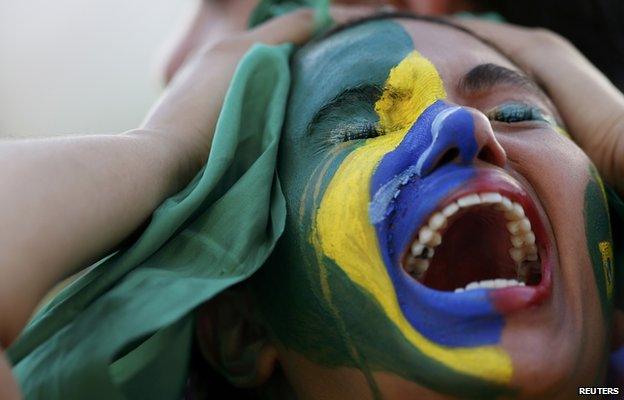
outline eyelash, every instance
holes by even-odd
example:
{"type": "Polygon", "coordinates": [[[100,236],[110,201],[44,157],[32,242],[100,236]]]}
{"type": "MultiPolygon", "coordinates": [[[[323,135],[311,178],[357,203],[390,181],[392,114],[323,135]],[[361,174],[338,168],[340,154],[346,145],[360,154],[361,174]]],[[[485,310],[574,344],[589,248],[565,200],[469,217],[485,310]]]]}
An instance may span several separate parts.
{"type": "Polygon", "coordinates": [[[496,121],[506,123],[514,123],[528,121],[537,121],[550,122],[547,116],[537,107],[521,103],[506,103],[488,112],[487,117],[492,121],[496,121]]]}
{"type": "Polygon", "coordinates": [[[330,134],[330,141],[336,143],[358,140],[364,140],[380,136],[382,134],[378,129],[376,124],[371,122],[365,122],[363,123],[347,124],[339,126],[333,129],[330,134]]]}

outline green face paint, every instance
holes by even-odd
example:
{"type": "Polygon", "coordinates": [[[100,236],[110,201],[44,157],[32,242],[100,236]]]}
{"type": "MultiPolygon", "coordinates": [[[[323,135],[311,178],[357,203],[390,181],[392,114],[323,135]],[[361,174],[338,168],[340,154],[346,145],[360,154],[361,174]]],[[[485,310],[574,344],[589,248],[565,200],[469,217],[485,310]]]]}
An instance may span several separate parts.
{"type": "Polygon", "coordinates": [[[585,228],[588,249],[601,302],[604,317],[610,320],[612,309],[613,292],[614,280],[614,271],[613,246],[607,201],[606,196],[601,179],[593,166],[590,166],[590,173],[591,176],[585,191],[584,204],[585,228]]]}
{"type": "Polygon", "coordinates": [[[363,126],[379,122],[373,106],[380,88],[385,83],[390,70],[413,51],[413,42],[400,25],[389,20],[368,23],[340,33],[321,43],[302,49],[293,61],[293,85],[281,147],[279,172],[287,202],[289,216],[285,234],[268,264],[254,279],[259,302],[275,336],[287,347],[305,355],[309,359],[324,366],[346,366],[359,369],[365,376],[374,395],[379,395],[373,375],[377,371],[389,372],[437,391],[451,394],[484,398],[510,393],[503,384],[464,373],[441,362],[414,346],[388,317],[387,313],[370,294],[354,283],[334,261],[318,251],[311,236],[317,211],[329,183],[343,162],[359,145],[351,143],[336,144],[336,127],[345,120],[363,126]],[[345,90],[354,88],[346,106],[323,109],[321,120],[313,120],[319,109],[345,90]],[[308,127],[314,121],[314,132],[308,132],[308,127]]]}

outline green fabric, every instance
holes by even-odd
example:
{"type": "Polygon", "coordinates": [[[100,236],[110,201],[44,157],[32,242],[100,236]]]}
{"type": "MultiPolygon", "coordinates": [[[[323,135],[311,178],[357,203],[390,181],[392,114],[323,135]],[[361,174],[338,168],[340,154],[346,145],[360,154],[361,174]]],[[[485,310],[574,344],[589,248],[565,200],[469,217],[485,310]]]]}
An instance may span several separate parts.
{"type": "Polygon", "coordinates": [[[289,58],[292,45],[273,47],[256,45],[240,62],[225,99],[207,164],[187,188],[167,200],[155,211],[149,224],[137,241],[100,263],[63,292],[38,314],[8,352],[25,399],[179,399],[186,379],[193,331],[193,309],[228,287],[247,278],[264,263],[284,229],[286,209],[275,168],[278,146],[290,83],[289,58]]]}

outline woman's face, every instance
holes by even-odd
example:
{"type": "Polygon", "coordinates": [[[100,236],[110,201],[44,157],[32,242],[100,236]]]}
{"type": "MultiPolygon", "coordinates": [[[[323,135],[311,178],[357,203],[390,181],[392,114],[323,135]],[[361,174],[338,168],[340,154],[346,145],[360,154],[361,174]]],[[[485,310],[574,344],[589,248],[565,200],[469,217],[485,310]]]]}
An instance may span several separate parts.
{"type": "Polygon", "coordinates": [[[602,187],[586,155],[556,126],[556,112],[541,90],[503,56],[465,32],[441,24],[407,19],[362,22],[299,50],[293,62],[293,84],[281,148],[279,173],[289,212],[286,231],[268,266],[257,279],[259,301],[278,344],[283,371],[301,398],[404,398],[438,394],[477,397],[508,395],[555,397],[575,395],[577,387],[601,382],[604,371],[612,283],[610,231],[602,187]]]}

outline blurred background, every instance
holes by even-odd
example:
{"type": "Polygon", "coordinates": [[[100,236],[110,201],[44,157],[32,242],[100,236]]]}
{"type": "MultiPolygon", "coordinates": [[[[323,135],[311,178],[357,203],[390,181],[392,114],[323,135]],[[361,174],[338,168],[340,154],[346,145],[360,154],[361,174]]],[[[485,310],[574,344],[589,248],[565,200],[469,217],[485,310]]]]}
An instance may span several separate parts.
{"type": "Polygon", "coordinates": [[[196,1],[190,0],[0,0],[0,138],[122,132],[137,126],[162,89],[158,66],[167,46],[166,41],[179,30],[195,9],[196,1]]]}

